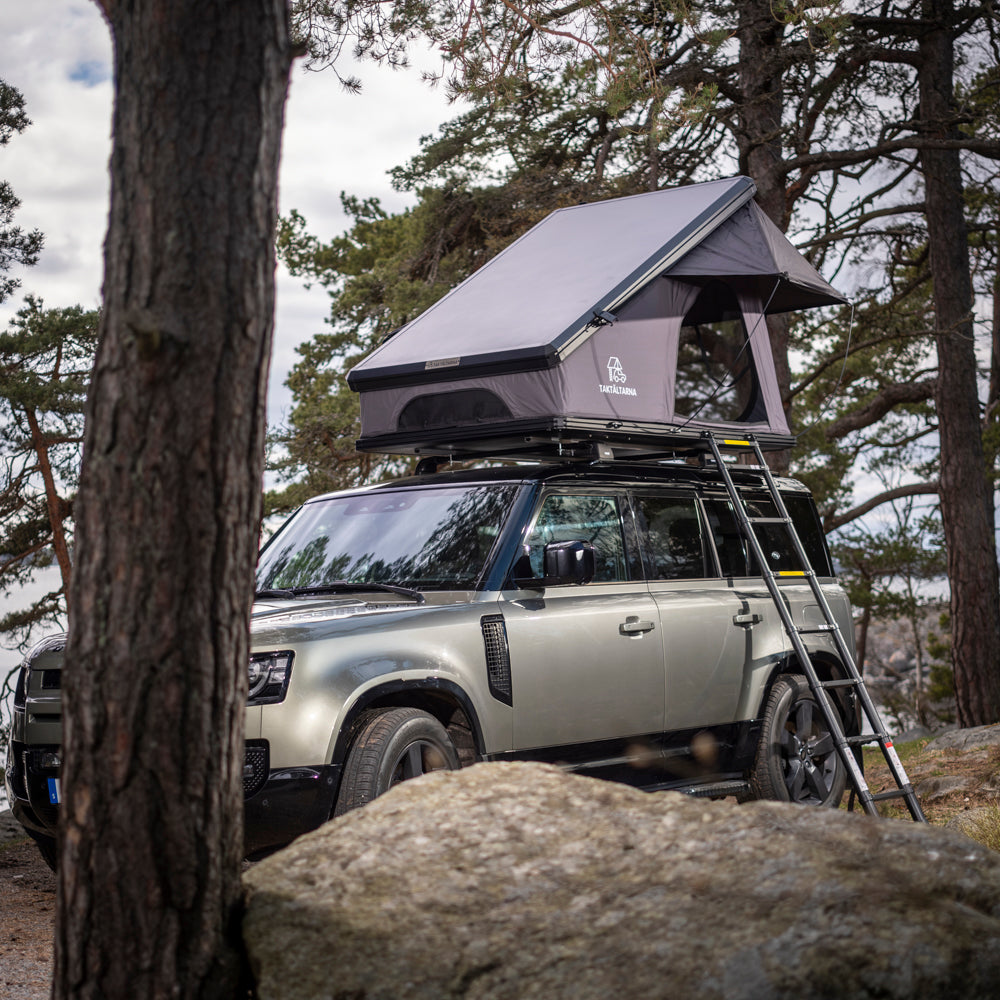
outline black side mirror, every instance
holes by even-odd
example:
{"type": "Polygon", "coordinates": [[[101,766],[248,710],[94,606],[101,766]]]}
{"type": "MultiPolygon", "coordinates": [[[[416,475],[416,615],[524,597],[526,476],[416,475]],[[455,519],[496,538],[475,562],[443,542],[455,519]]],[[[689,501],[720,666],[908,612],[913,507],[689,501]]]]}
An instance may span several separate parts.
{"type": "Polygon", "coordinates": [[[547,544],[544,549],[544,559],[545,583],[549,585],[571,584],[580,585],[587,584],[594,578],[596,571],[596,562],[592,543],[578,540],[571,540],[547,544]]]}
{"type": "Polygon", "coordinates": [[[519,586],[527,588],[563,585],[583,585],[592,581],[596,573],[596,562],[593,545],[589,542],[578,540],[571,540],[546,544],[543,555],[544,577],[540,578],[532,576],[527,545],[524,552],[515,564],[513,572],[514,582],[519,586]]]}

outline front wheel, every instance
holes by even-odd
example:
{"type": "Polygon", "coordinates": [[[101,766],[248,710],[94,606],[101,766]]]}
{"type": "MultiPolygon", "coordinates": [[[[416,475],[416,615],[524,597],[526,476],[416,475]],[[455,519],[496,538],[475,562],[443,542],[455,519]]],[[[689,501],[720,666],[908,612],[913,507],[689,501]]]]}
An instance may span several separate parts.
{"type": "Polygon", "coordinates": [[[367,803],[400,782],[436,770],[455,770],[460,766],[455,747],[441,723],[430,714],[414,708],[395,708],[375,713],[361,725],[347,758],[334,815],[338,816],[367,803]]]}
{"type": "Polygon", "coordinates": [[[764,713],[763,728],[751,776],[751,785],[757,798],[794,802],[818,806],[838,807],[846,786],[846,769],[838,753],[820,707],[805,678],[795,675],[781,675],[771,690],[764,713]]]}

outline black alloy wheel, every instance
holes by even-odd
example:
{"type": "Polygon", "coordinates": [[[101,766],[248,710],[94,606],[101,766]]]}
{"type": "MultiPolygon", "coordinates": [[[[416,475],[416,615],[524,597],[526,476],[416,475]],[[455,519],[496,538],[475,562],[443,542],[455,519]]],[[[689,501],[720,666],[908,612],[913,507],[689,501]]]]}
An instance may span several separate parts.
{"type": "Polygon", "coordinates": [[[838,807],[847,783],[846,769],[839,755],[819,704],[806,679],[797,675],[781,675],[771,690],[764,713],[762,733],[750,781],[757,798],[785,801],[824,807],[838,807]]]}

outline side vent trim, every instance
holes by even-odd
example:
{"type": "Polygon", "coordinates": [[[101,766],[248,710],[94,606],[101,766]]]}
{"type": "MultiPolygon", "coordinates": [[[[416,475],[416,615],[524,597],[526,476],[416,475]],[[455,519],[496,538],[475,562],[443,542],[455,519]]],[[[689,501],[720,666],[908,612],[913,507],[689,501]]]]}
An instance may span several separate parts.
{"type": "Polygon", "coordinates": [[[484,642],[489,689],[492,696],[508,706],[512,706],[512,684],[508,642],[504,618],[500,615],[489,615],[481,617],[481,626],[484,642]]]}

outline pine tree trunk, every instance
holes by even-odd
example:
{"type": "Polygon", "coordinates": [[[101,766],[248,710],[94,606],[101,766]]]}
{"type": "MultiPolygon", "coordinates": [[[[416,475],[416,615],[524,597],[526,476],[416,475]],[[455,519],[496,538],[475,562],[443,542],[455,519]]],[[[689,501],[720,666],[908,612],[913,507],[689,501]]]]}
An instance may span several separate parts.
{"type": "MultiPolygon", "coordinates": [[[[786,25],[776,16],[774,6],[766,0],[753,0],[740,6],[738,33],[740,48],[740,68],[739,83],[741,98],[738,115],[737,138],[741,171],[753,179],[757,188],[756,200],[765,213],[783,233],[788,227],[789,215],[782,145],[782,121],[785,101],[781,52],[786,25]]],[[[768,317],[766,321],[778,385],[790,429],[793,425],[789,401],[791,380],[788,317],[783,314],[768,317]]],[[[787,472],[791,457],[788,449],[768,454],[768,462],[777,472],[787,472]]]]}
{"type": "Polygon", "coordinates": [[[39,424],[35,410],[29,406],[24,410],[31,434],[33,448],[35,452],[45,488],[46,505],[52,534],[52,546],[59,566],[64,593],[68,593],[71,581],[71,562],[64,529],[64,519],[61,500],[58,494],[49,458],[49,446],[39,424]]]}
{"type": "Polygon", "coordinates": [[[273,321],[273,256],[278,156],[290,57],[285,0],[208,4],[195,0],[102,0],[114,38],[116,87],[110,220],[105,250],[104,311],[88,406],[84,461],[76,510],[77,535],[64,686],[64,769],[54,997],[61,998],[234,997],[240,980],[239,928],[243,742],[252,569],[255,562],[263,457],[266,375],[273,321]]]}
{"type": "MultiPolygon", "coordinates": [[[[973,726],[1000,721],[1000,584],[998,580],[992,489],[987,475],[982,442],[973,328],[971,283],[959,151],[925,148],[919,154],[925,185],[939,371],[936,399],[940,441],[940,495],[951,595],[952,646],[959,724],[973,726]]],[[[920,39],[920,115],[927,137],[957,138],[957,129],[953,122],[953,43],[948,25],[952,18],[952,0],[924,0],[924,17],[937,25],[920,39]]]]}

